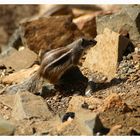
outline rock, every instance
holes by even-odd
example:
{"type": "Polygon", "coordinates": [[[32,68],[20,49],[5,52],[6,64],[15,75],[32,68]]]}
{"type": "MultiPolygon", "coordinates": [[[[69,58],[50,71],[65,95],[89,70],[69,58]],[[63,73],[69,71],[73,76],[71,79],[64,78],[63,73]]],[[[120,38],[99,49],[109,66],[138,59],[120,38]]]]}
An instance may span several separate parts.
{"type": "Polygon", "coordinates": [[[39,66],[38,65],[34,65],[34,66],[28,69],[24,69],[17,72],[11,74],[3,78],[2,81],[3,84],[16,84],[21,82],[32,75],[32,74],[38,70],[39,66]]]}
{"type": "Polygon", "coordinates": [[[72,18],[69,16],[49,16],[51,17],[42,18],[28,22],[23,23],[21,24],[22,34],[22,41],[24,45],[24,46],[28,47],[27,46],[32,50],[36,52],[39,52],[40,49],[45,50],[43,51],[49,50],[54,48],[63,47],[69,44],[78,38],[83,35],[78,29],[76,25],[73,23],[72,22],[72,18]]]}
{"type": "Polygon", "coordinates": [[[74,122],[75,120],[77,125],[78,123],[79,129],[79,130],[83,130],[81,131],[86,135],[95,135],[99,132],[100,135],[105,134],[109,131],[107,127],[106,129],[101,122],[100,118],[99,117],[97,112],[92,112],[86,108],[82,108],[84,107],[82,105],[86,102],[88,103],[86,104],[91,104],[90,102],[92,102],[92,104],[102,104],[101,103],[98,99],[94,98],[85,98],[81,96],[75,96],[74,98],[73,96],[69,103],[69,108],[68,106],[67,112],[74,112],[75,114],[74,122]],[[84,129],[84,133],[83,131],[84,129]]]}
{"type": "Polygon", "coordinates": [[[73,112],[68,112],[63,116],[62,121],[63,122],[64,122],[70,119],[74,119],[75,115],[75,113],[73,112]]]}
{"type": "Polygon", "coordinates": [[[87,132],[85,131],[87,130],[85,130],[80,126],[82,125],[78,125],[76,121],[77,120],[70,120],[72,121],[67,121],[63,123],[58,125],[56,128],[56,134],[59,136],[71,136],[69,135],[74,136],[87,135],[91,135],[87,132]],[[83,129],[83,131],[81,130],[83,129]]]}
{"type": "Polygon", "coordinates": [[[89,106],[96,106],[96,107],[101,105],[103,102],[103,100],[101,99],[96,98],[92,97],[88,97],[78,96],[73,96],[69,103],[69,105],[67,111],[68,112],[80,112],[85,111],[85,107],[87,110],[89,106]],[[86,103],[86,107],[84,106],[86,103]]]}
{"type": "Polygon", "coordinates": [[[8,123],[10,122],[5,120],[1,118],[0,119],[0,135],[4,135],[5,136],[9,135],[13,135],[15,130],[15,127],[10,123],[8,123]]]}
{"type": "Polygon", "coordinates": [[[128,135],[133,136],[140,136],[140,131],[137,130],[133,128],[130,128],[129,132],[130,131],[129,133],[131,133],[128,135]]]}
{"type": "Polygon", "coordinates": [[[140,40],[139,36],[140,36],[139,32],[140,26],[139,22],[140,18],[140,6],[138,5],[126,5],[125,7],[124,5],[121,11],[111,15],[101,16],[97,17],[96,21],[97,27],[97,34],[99,34],[103,33],[104,29],[104,28],[108,28],[116,32],[119,32],[122,28],[128,31],[129,35],[131,40],[135,45],[140,42],[140,40]]]}
{"type": "Polygon", "coordinates": [[[85,34],[85,36],[93,38],[96,37],[97,34],[96,29],[96,25],[95,14],[89,14],[87,15],[81,16],[73,20],[73,21],[77,26],[79,29],[80,30],[85,34]]]}
{"type": "Polygon", "coordinates": [[[140,60],[140,54],[133,54],[133,56],[132,56],[134,61],[135,61],[139,62],[140,60]]]}
{"type": "Polygon", "coordinates": [[[129,42],[130,41],[126,38],[122,36],[121,36],[117,33],[112,31],[107,28],[105,28],[104,32],[96,37],[97,45],[93,47],[91,47],[87,53],[86,59],[85,60],[83,64],[83,67],[88,68],[91,72],[94,71],[100,72],[108,78],[108,80],[110,80],[114,78],[117,70],[118,64],[118,63],[122,58],[122,56],[129,42]]]}
{"type": "Polygon", "coordinates": [[[51,118],[52,117],[53,117],[47,106],[47,104],[43,101],[42,97],[34,95],[29,92],[18,92],[15,96],[15,97],[14,105],[12,115],[16,120],[28,119],[32,118],[47,119],[47,120],[51,118]]]}
{"type": "Polygon", "coordinates": [[[15,95],[1,95],[0,98],[0,102],[5,105],[11,108],[12,110],[13,108],[14,103],[15,95]]]}
{"type": "Polygon", "coordinates": [[[120,112],[124,113],[129,112],[133,111],[132,110],[121,98],[118,94],[114,93],[110,94],[107,98],[105,98],[103,103],[99,110],[102,112],[103,111],[109,110],[110,109],[114,109],[115,110],[116,109],[120,112]]]}
{"type": "Polygon", "coordinates": [[[19,126],[16,130],[15,135],[23,135],[21,136],[26,135],[26,136],[29,135],[27,136],[32,135],[34,134],[34,129],[29,125],[25,125],[25,124],[21,126],[19,126]]]}
{"type": "Polygon", "coordinates": [[[110,129],[103,126],[103,125],[99,117],[99,115],[96,115],[95,118],[94,118],[90,120],[85,121],[85,122],[90,128],[93,132],[93,135],[104,135],[108,133],[110,129]]]}
{"type": "Polygon", "coordinates": [[[46,121],[37,121],[33,124],[32,125],[32,126],[35,130],[36,131],[36,135],[57,135],[56,127],[61,125],[62,123],[58,115],[53,116],[50,120],[46,121]]]}
{"type": "Polygon", "coordinates": [[[123,126],[121,125],[116,125],[112,127],[107,135],[110,136],[115,136],[120,128],[123,126]]]}
{"type": "Polygon", "coordinates": [[[4,65],[3,64],[7,67],[10,67],[16,71],[18,71],[22,69],[29,68],[32,64],[33,66],[33,64],[37,59],[37,55],[32,51],[27,48],[23,49],[25,50],[18,51],[14,53],[9,56],[6,57],[1,60],[0,61],[0,65],[4,65]]]}

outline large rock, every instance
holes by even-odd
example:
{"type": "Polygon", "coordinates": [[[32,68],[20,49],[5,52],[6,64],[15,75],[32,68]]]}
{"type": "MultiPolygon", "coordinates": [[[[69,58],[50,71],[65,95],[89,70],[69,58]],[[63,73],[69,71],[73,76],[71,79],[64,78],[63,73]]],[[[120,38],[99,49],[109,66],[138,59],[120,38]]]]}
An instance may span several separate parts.
{"type": "Polygon", "coordinates": [[[82,33],[78,30],[77,26],[73,23],[72,22],[72,18],[69,16],[49,16],[51,17],[42,18],[28,22],[23,23],[21,24],[22,34],[22,41],[24,45],[24,46],[28,47],[27,46],[32,50],[36,52],[39,52],[40,49],[47,50],[49,50],[53,48],[56,48],[65,46],[69,44],[81,36],[82,36],[82,33]]]}
{"type": "Polygon", "coordinates": [[[16,71],[23,69],[28,68],[34,64],[34,63],[37,59],[37,54],[36,54],[32,51],[27,48],[24,49],[20,51],[15,51],[17,52],[13,53],[10,55],[0,60],[0,65],[5,65],[7,68],[10,67],[16,71]]]}
{"type": "Polygon", "coordinates": [[[12,4],[8,5],[0,5],[0,18],[1,16],[0,25],[0,31],[1,31],[0,35],[3,35],[1,36],[0,37],[0,48],[2,45],[6,45],[6,44],[9,38],[18,25],[19,21],[24,18],[30,17],[38,13],[39,13],[39,5],[15,5],[12,4]]]}
{"type": "Polygon", "coordinates": [[[99,34],[103,33],[104,29],[105,28],[109,28],[114,31],[117,32],[118,32],[123,28],[125,30],[127,30],[130,36],[130,38],[135,45],[138,44],[140,44],[140,21],[139,23],[140,19],[140,6],[138,5],[126,5],[128,6],[123,6],[122,10],[121,11],[116,13],[112,15],[100,16],[96,18],[97,26],[97,33],[99,34]]]}
{"type": "Polygon", "coordinates": [[[38,65],[34,65],[34,66],[28,69],[24,69],[17,72],[11,74],[3,78],[2,81],[3,84],[15,84],[19,83],[23,81],[29,77],[39,69],[39,66],[38,65]]]}
{"type": "Polygon", "coordinates": [[[4,135],[5,136],[9,135],[13,135],[15,130],[15,126],[14,126],[10,123],[8,123],[10,122],[5,120],[1,118],[0,119],[0,135],[4,135]]]}
{"type": "Polygon", "coordinates": [[[47,106],[48,105],[44,102],[42,97],[34,95],[29,92],[18,92],[15,97],[14,106],[13,113],[12,111],[12,116],[17,120],[27,119],[32,118],[38,118],[44,120],[42,119],[47,119],[47,120],[51,118],[52,117],[53,117],[47,106]]]}
{"type": "Polygon", "coordinates": [[[91,47],[87,53],[87,55],[84,63],[83,64],[84,67],[89,69],[91,72],[94,71],[100,72],[108,78],[108,80],[110,80],[115,77],[116,72],[118,65],[118,63],[122,58],[124,52],[129,43],[129,39],[128,39],[124,37],[119,35],[119,33],[114,32],[110,30],[107,28],[105,28],[104,32],[96,37],[97,43],[97,45],[93,47],[91,47]]]}
{"type": "Polygon", "coordinates": [[[73,20],[73,21],[77,26],[79,29],[80,30],[85,34],[85,36],[93,38],[96,37],[97,34],[96,29],[96,23],[95,16],[97,15],[93,14],[86,14],[88,15],[81,16],[73,20]]]}

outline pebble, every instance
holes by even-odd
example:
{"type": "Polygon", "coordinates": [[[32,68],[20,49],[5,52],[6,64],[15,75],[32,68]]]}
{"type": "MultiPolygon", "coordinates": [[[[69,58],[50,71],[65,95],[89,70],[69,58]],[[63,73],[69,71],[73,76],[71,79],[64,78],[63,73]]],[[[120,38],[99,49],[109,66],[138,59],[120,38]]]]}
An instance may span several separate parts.
{"type": "Polygon", "coordinates": [[[10,123],[8,123],[10,122],[1,118],[0,119],[0,135],[7,135],[5,136],[9,135],[13,135],[15,130],[15,126],[14,126],[10,123]]]}
{"type": "Polygon", "coordinates": [[[140,80],[138,83],[137,81],[137,85],[140,86],[140,80]]]}

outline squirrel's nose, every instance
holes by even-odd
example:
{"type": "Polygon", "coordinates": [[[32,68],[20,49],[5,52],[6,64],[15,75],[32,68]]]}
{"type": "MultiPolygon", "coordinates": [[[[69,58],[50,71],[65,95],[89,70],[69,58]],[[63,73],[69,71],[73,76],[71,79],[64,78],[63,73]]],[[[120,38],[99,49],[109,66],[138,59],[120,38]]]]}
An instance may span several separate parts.
{"type": "Polygon", "coordinates": [[[89,40],[89,44],[92,45],[96,45],[97,43],[97,41],[95,40],[89,40]]]}

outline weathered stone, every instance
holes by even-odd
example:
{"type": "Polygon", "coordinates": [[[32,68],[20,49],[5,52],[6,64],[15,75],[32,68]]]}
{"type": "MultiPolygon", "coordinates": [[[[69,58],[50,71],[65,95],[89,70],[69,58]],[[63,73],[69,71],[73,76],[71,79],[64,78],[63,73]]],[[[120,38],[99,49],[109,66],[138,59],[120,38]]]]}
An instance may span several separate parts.
{"type": "Polygon", "coordinates": [[[53,116],[49,121],[37,121],[32,125],[35,129],[36,131],[36,135],[57,135],[57,132],[56,127],[61,125],[62,123],[58,115],[53,116]]]}
{"type": "Polygon", "coordinates": [[[2,79],[2,83],[7,84],[16,84],[21,82],[32,75],[32,74],[38,70],[39,66],[38,65],[34,65],[34,66],[28,69],[24,69],[14,73],[7,76],[2,79]]]}
{"type": "Polygon", "coordinates": [[[97,34],[96,29],[96,25],[95,14],[89,14],[87,15],[81,16],[73,20],[73,21],[77,26],[79,29],[80,30],[85,34],[85,36],[93,38],[96,37],[97,34]]]}
{"type": "Polygon", "coordinates": [[[89,131],[87,130],[83,123],[82,126],[78,121],[77,119],[73,119],[75,120],[67,121],[61,124],[56,127],[56,133],[57,135],[70,136],[70,135],[74,136],[78,136],[85,135],[90,136],[93,134],[89,131]]]}
{"type": "Polygon", "coordinates": [[[5,120],[1,118],[0,119],[0,135],[4,135],[5,136],[9,135],[13,135],[15,130],[15,128],[12,124],[5,120]]]}
{"type": "Polygon", "coordinates": [[[104,100],[102,106],[98,109],[101,111],[105,111],[111,109],[116,109],[121,112],[124,113],[132,111],[132,110],[121,98],[118,94],[114,93],[113,93],[106,98],[104,100]]]}
{"type": "Polygon", "coordinates": [[[9,56],[5,57],[4,59],[0,60],[0,64],[2,65],[3,63],[6,67],[10,67],[12,68],[16,71],[23,69],[28,68],[37,60],[37,55],[32,51],[27,48],[24,49],[20,51],[18,51],[14,53],[9,56]]]}
{"type": "Polygon", "coordinates": [[[99,120],[98,112],[94,113],[96,112],[91,112],[91,111],[82,107],[82,106],[86,101],[89,104],[91,104],[92,101],[92,104],[98,104],[96,103],[100,104],[101,103],[97,98],[97,101],[95,97],[95,99],[90,98],[85,98],[81,96],[75,96],[70,100],[69,104],[69,108],[68,106],[67,112],[73,112],[75,113],[75,117],[74,120],[75,120],[79,130],[85,134],[83,135],[95,135],[99,132],[101,134],[109,132],[108,131],[108,129],[103,126],[103,123],[102,125],[100,118],[99,120]],[[91,99],[91,101],[89,100],[91,99]]]}
{"type": "Polygon", "coordinates": [[[131,127],[129,131],[129,135],[132,136],[140,136],[140,131],[136,129],[131,127]]]}
{"type": "Polygon", "coordinates": [[[122,126],[123,125],[116,125],[112,127],[107,135],[109,136],[113,136],[114,135],[115,136],[119,130],[122,126]]]}
{"type": "Polygon", "coordinates": [[[78,30],[77,26],[73,23],[72,22],[72,18],[69,16],[49,16],[51,17],[42,18],[32,21],[21,24],[21,28],[23,33],[22,37],[22,41],[24,45],[24,46],[28,47],[27,46],[32,50],[36,52],[39,52],[40,49],[47,50],[49,50],[53,48],[56,48],[65,46],[69,44],[81,36],[82,36],[82,33],[78,30]]]}
{"type": "Polygon", "coordinates": [[[46,103],[43,101],[42,97],[34,95],[29,92],[21,92],[23,93],[18,92],[15,97],[14,106],[13,113],[12,111],[12,116],[17,120],[27,119],[32,118],[46,119],[50,119],[52,116],[52,115],[48,108],[46,103]]]}
{"type": "Polygon", "coordinates": [[[101,16],[97,17],[96,22],[97,20],[97,33],[99,34],[103,33],[104,29],[105,28],[109,28],[114,31],[117,32],[119,32],[122,28],[128,31],[131,40],[135,45],[140,42],[140,37],[139,39],[140,33],[139,34],[140,30],[140,6],[138,5],[126,5],[125,7],[124,5],[121,11],[116,13],[112,15],[101,16]]]}
{"type": "Polygon", "coordinates": [[[23,135],[21,136],[26,135],[26,136],[29,135],[33,135],[34,133],[33,128],[29,125],[24,125],[26,124],[23,125],[18,127],[15,132],[15,135],[23,135]]]}
{"type": "Polygon", "coordinates": [[[105,28],[104,32],[96,37],[97,43],[97,45],[93,47],[91,47],[87,53],[86,59],[85,60],[83,64],[84,67],[89,69],[91,72],[94,71],[100,72],[108,78],[108,80],[110,80],[115,77],[116,71],[117,71],[118,63],[122,58],[122,56],[129,42],[130,41],[126,38],[122,36],[121,36],[117,33],[112,31],[107,28],[105,28]]]}
{"type": "Polygon", "coordinates": [[[13,108],[14,103],[15,95],[1,95],[0,98],[0,102],[5,105],[11,108],[12,110],[13,108]]]}

